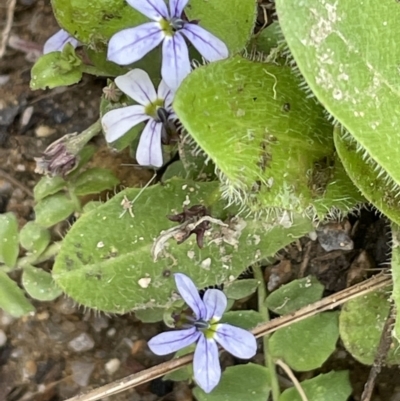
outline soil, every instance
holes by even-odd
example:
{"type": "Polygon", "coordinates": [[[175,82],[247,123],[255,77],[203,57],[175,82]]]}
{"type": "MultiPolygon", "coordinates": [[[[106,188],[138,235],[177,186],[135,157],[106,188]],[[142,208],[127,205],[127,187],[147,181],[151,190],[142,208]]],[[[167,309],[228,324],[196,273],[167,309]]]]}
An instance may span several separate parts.
{"type": "MultiPolygon", "coordinates": [[[[24,318],[14,319],[0,310],[0,401],[60,401],[86,390],[106,384],[114,380],[142,370],[165,360],[152,354],[147,346],[147,340],[163,329],[163,324],[143,324],[132,314],[121,316],[108,316],[78,307],[70,298],[61,297],[52,302],[33,302],[37,312],[24,318]]],[[[34,157],[39,157],[48,145],[65,134],[82,131],[97,120],[100,98],[106,80],[86,75],[79,84],[70,87],[34,92],[29,89],[30,69],[40,54],[44,41],[59,29],[54,19],[49,0],[17,0],[10,42],[0,62],[0,213],[12,211],[17,215],[21,226],[34,218],[32,189],[41,176],[35,173],[34,157]]],[[[387,222],[372,212],[364,211],[359,215],[350,217],[347,223],[333,224],[324,228],[324,232],[319,234],[320,242],[303,238],[280,252],[275,263],[265,268],[265,280],[270,291],[295,278],[313,274],[326,286],[326,294],[330,294],[363,280],[387,261],[390,234],[387,222]],[[334,244],[344,238],[354,242],[354,247],[348,250],[338,249],[334,244]]],[[[158,379],[110,398],[114,400],[147,401],[167,400],[188,401],[193,399],[189,383],[174,383],[158,379]]],[[[109,151],[103,139],[97,137],[93,143],[99,148],[92,163],[112,168],[125,186],[137,186],[147,182],[153,173],[121,165],[135,162],[125,153],[117,155],[109,151]]],[[[359,400],[370,369],[356,362],[339,343],[336,351],[321,370],[328,371],[334,368],[350,369],[354,391],[352,400],[359,400]]],[[[378,379],[373,398],[374,401],[400,401],[400,382],[397,368],[384,368],[378,379]]],[[[6,2],[0,5],[0,32],[4,27],[6,19],[6,2]]],[[[224,366],[236,363],[233,357],[223,356],[224,366]]],[[[313,372],[299,375],[300,380],[313,376],[313,372]]],[[[253,360],[261,362],[263,357],[260,353],[253,360]]],[[[248,305],[252,305],[254,300],[248,300],[248,305]]],[[[283,371],[279,373],[285,382],[283,371]]]]}

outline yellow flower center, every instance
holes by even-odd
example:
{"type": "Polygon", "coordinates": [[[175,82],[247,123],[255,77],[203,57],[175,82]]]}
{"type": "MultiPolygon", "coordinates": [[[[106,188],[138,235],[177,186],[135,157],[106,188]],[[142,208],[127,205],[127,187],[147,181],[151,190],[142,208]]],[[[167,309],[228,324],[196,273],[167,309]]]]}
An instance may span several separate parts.
{"type": "Polygon", "coordinates": [[[145,106],[145,113],[149,116],[156,120],[158,120],[157,109],[160,107],[164,107],[164,100],[162,99],[157,99],[156,101],[145,106]]]}

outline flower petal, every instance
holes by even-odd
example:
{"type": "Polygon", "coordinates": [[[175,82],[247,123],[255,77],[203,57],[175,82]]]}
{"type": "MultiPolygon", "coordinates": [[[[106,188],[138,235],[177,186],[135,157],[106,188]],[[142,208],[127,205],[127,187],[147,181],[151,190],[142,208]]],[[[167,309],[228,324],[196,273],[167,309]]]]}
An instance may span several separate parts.
{"type": "Polygon", "coordinates": [[[201,334],[195,327],[189,329],[173,331],[162,333],[152,338],[148,343],[148,345],[152,352],[157,355],[166,355],[188,346],[196,342],[201,334]]]}
{"type": "Polygon", "coordinates": [[[141,135],[136,153],[136,159],[139,164],[144,166],[148,166],[161,167],[163,163],[162,149],[161,142],[161,137],[162,123],[158,122],[151,118],[145,127],[141,135]]]}
{"type": "Polygon", "coordinates": [[[140,105],[133,105],[109,111],[103,116],[101,121],[103,129],[105,133],[107,142],[113,142],[121,137],[130,129],[141,122],[146,121],[149,117],[144,111],[144,107],[140,105]]]}
{"type": "Polygon", "coordinates": [[[153,102],[157,100],[157,95],[153,85],[148,74],[144,71],[140,69],[134,69],[121,76],[119,76],[114,80],[119,89],[141,105],[146,106],[153,102]]]}
{"type": "Polygon", "coordinates": [[[158,23],[154,22],[149,22],[135,27],[122,30],[113,35],[109,41],[108,48],[107,59],[121,65],[127,65],[139,60],[158,45],[160,44],[164,37],[164,35],[158,23]]]}
{"type": "Polygon", "coordinates": [[[191,71],[188,49],[184,39],[177,31],[174,36],[166,37],[163,42],[162,55],[162,67],[161,74],[164,81],[171,89],[176,90],[182,81],[191,71]]]}
{"type": "Polygon", "coordinates": [[[224,349],[233,355],[239,358],[244,359],[248,359],[252,357],[256,354],[257,348],[256,340],[253,334],[250,332],[241,328],[229,325],[230,324],[218,324],[214,338],[224,349]]]}
{"type": "Polygon", "coordinates": [[[185,6],[187,5],[188,1],[189,0],[170,0],[169,2],[170,12],[171,17],[174,17],[181,18],[182,13],[185,6]]]}
{"type": "Polygon", "coordinates": [[[71,36],[68,32],[62,29],[61,29],[49,38],[45,43],[43,49],[43,54],[45,54],[56,51],[62,51],[64,47],[67,43],[69,43],[75,48],[79,45],[79,41],[71,36]]]}
{"type": "Polygon", "coordinates": [[[164,0],[126,0],[130,6],[134,8],[149,18],[153,20],[157,21],[163,18],[169,19],[169,15],[168,10],[166,4],[164,0]]]}
{"type": "Polygon", "coordinates": [[[162,80],[159,85],[157,93],[157,97],[164,100],[164,108],[168,109],[172,104],[175,92],[167,86],[164,80],[162,80]]]}
{"type": "Polygon", "coordinates": [[[228,49],[224,42],[223,42],[215,36],[201,27],[195,24],[187,23],[184,28],[180,30],[188,39],[205,59],[209,61],[215,61],[226,58],[228,57],[229,53],[228,49]]]}
{"type": "Polygon", "coordinates": [[[205,293],[203,297],[203,301],[206,307],[207,311],[205,320],[208,321],[214,318],[217,322],[222,316],[225,311],[227,304],[227,298],[225,294],[221,290],[215,289],[208,289],[205,293]]]}
{"type": "Polygon", "coordinates": [[[206,314],[206,309],[204,303],[201,299],[197,289],[192,280],[187,276],[181,273],[175,273],[174,276],[177,288],[179,292],[183,299],[186,303],[192,310],[196,316],[197,319],[201,319],[205,318],[206,314]]]}
{"type": "Polygon", "coordinates": [[[195,379],[200,388],[207,393],[211,392],[219,382],[221,377],[221,369],[219,361],[218,347],[215,341],[211,339],[207,340],[204,335],[201,335],[198,342],[194,355],[193,364],[193,370],[195,379]]]}

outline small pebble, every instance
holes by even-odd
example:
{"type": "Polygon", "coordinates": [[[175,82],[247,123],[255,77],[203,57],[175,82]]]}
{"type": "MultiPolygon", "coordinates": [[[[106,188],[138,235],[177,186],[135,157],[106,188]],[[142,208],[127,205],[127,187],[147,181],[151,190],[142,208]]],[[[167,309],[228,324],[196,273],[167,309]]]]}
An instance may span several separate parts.
{"type": "Polygon", "coordinates": [[[0,330],[0,347],[4,346],[5,345],[7,341],[7,337],[4,331],[2,330],[0,330]]]}
{"type": "Polygon", "coordinates": [[[96,332],[99,332],[104,329],[108,327],[109,322],[107,317],[103,316],[95,316],[91,324],[93,328],[96,332]]]}
{"type": "Polygon", "coordinates": [[[108,333],[106,333],[108,337],[112,337],[116,334],[116,330],[115,328],[111,328],[106,332],[108,333]]]}
{"type": "Polygon", "coordinates": [[[68,347],[72,350],[76,352],[83,352],[91,350],[94,347],[95,343],[91,336],[86,333],[82,333],[73,339],[68,343],[68,347]]]}
{"type": "Polygon", "coordinates": [[[115,358],[114,358],[110,360],[105,364],[105,368],[106,372],[110,375],[112,375],[116,372],[117,372],[120,367],[121,363],[119,359],[115,358]]]}
{"type": "Polygon", "coordinates": [[[51,135],[57,131],[55,129],[45,125],[41,125],[35,129],[35,133],[36,137],[42,138],[43,137],[47,137],[51,135]]]}
{"type": "Polygon", "coordinates": [[[26,379],[30,379],[34,377],[37,372],[37,366],[34,360],[28,360],[25,364],[23,370],[23,377],[26,379]]]}
{"type": "Polygon", "coordinates": [[[44,312],[37,313],[37,315],[36,316],[39,321],[43,321],[48,320],[49,316],[49,312],[47,311],[42,311],[44,312]]]}
{"type": "Polygon", "coordinates": [[[94,363],[92,363],[84,361],[78,361],[80,360],[76,361],[72,361],[71,364],[72,375],[73,381],[77,384],[82,387],[86,387],[89,383],[90,377],[94,369],[94,363]]]}

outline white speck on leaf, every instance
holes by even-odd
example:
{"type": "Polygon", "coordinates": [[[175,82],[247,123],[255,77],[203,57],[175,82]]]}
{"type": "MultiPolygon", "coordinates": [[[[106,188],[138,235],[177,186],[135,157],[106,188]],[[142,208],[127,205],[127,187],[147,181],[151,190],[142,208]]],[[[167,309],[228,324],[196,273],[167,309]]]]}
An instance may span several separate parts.
{"type": "Polygon", "coordinates": [[[104,242],[101,241],[97,243],[97,248],[103,248],[104,246],[104,242]]]}
{"type": "Polygon", "coordinates": [[[138,283],[141,288],[148,288],[148,286],[149,286],[151,282],[151,278],[147,277],[143,278],[142,278],[138,280],[138,283]]]}

